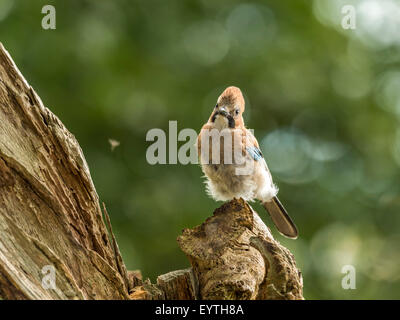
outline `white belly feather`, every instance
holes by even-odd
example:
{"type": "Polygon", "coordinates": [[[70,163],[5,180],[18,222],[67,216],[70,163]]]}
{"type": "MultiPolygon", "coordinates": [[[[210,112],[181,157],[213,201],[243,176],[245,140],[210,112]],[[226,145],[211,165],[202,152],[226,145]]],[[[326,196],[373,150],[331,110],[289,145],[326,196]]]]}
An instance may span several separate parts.
{"type": "MultiPolygon", "coordinates": [[[[234,163],[225,165],[223,159],[220,159],[219,164],[209,164],[209,162],[201,160],[201,166],[204,173],[207,178],[206,184],[208,194],[216,200],[225,201],[240,197],[247,201],[252,201],[256,199],[263,201],[269,201],[277,194],[278,190],[273,182],[264,159],[256,161],[248,154],[242,156],[242,145],[240,140],[240,145],[235,151],[232,161],[227,163],[234,163]],[[246,170],[242,170],[245,166],[246,170]]],[[[228,121],[225,117],[217,116],[214,123],[214,129],[220,131],[228,128],[228,121]]],[[[213,150],[219,150],[221,141],[213,141],[213,150]]],[[[211,154],[208,158],[211,159],[211,154]]]]}

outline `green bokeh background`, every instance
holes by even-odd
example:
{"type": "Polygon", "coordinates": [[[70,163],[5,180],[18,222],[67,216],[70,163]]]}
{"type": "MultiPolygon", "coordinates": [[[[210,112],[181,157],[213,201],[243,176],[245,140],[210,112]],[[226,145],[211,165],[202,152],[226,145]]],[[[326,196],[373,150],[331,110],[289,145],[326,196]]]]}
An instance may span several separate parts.
{"type": "MultiPolygon", "coordinates": [[[[24,75],[45,103],[78,139],[86,156],[100,199],[107,204],[117,239],[128,269],[139,269],[154,282],[157,275],[189,266],[188,262],[175,241],[182,229],[200,224],[220,205],[206,195],[199,165],[150,165],[146,160],[146,133],[153,128],[168,130],[168,121],[177,120],[179,129],[192,128],[198,131],[209,115],[220,92],[228,85],[240,86],[246,98],[246,124],[254,130],[280,191],[280,198],[299,227],[300,237],[296,241],[284,239],[271,227],[275,237],[293,252],[304,277],[304,294],[307,299],[395,299],[400,297],[400,194],[399,173],[400,157],[400,1],[392,0],[329,1],[325,0],[269,1],[120,0],[112,1],[44,1],[0,0],[0,39],[24,75]],[[56,30],[42,30],[42,6],[52,4],[56,9],[56,30]],[[344,290],[341,285],[343,265],[353,265],[356,270],[356,290],[344,290]],[[356,30],[342,28],[342,6],[352,3],[356,10],[356,30]],[[121,144],[112,152],[108,139],[118,140],[121,144]]],[[[258,204],[253,204],[266,223],[271,226],[269,218],[258,204]]]]}

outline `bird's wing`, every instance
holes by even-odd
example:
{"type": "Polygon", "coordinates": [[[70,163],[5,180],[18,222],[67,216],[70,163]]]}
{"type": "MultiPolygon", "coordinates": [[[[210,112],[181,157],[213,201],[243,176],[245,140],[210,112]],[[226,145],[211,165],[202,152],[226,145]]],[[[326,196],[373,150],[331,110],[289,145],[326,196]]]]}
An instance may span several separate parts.
{"type": "Polygon", "coordinates": [[[248,137],[246,146],[246,150],[249,155],[256,161],[262,161],[267,172],[270,177],[270,178],[272,182],[272,177],[270,171],[263,155],[261,151],[257,140],[254,136],[251,131],[247,130],[247,135],[248,137]]]}
{"type": "MultiPolygon", "coordinates": [[[[270,215],[272,220],[280,233],[289,238],[296,239],[298,235],[298,231],[296,226],[279,200],[275,195],[271,200],[272,201],[263,202],[263,205],[266,209],[270,215]]],[[[246,148],[246,150],[251,157],[256,161],[263,161],[266,170],[272,182],[272,177],[265,160],[259,147],[259,145],[256,139],[249,130],[248,133],[248,138],[246,148]]]]}
{"type": "Polygon", "coordinates": [[[252,146],[246,146],[246,150],[252,158],[256,161],[258,161],[263,158],[263,155],[261,151],[258,147],[252,146]]]}
{"type": "Polygon", "coordinates": [[[258,160],[263,159],[263,155],[259,147],[258,141],[257,140],[254,136],[251,131],[247,130],[246,131],[246,137],[245,148],[247,152],[255,161],[260,161],[258,160]]]}

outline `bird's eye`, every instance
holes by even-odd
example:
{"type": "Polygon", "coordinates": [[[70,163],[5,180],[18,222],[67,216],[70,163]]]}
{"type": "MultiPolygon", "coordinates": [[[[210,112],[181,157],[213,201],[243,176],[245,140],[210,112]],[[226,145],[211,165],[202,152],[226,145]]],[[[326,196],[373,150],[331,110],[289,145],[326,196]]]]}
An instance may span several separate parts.
{"type": "Polygon", "coordinates": [[[215,106],[215,108],[218,108],[218,102],[215,106]]]}
{"type": "Polygon", "coordinates": [[[236,115],[239,115],[239,109],[236,109],[235,112],[236,115]]]}

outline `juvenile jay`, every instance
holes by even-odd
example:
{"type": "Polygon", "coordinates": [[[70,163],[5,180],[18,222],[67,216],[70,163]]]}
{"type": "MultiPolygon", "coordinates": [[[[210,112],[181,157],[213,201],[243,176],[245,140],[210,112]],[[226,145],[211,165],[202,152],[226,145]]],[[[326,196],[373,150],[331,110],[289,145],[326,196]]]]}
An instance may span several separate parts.
{"type": "Polygon", "coordinates": [[[245,108],[244,98],[239,88],[231,86],[225,89],[219,97],[208,121],[202,128],[197,140],[198,153],[202,170],[206,177],[206,186],[208,194],[217,201],[225,201],[240,197],[247,201],[259,200],[270,215],[279,232],[289,238],[297,238],[298,232],[296,227],[277,197],[278,189],[273,182],[271,175],[257,141],[252,132],[245,127],[242,115],[245,108]]]}

